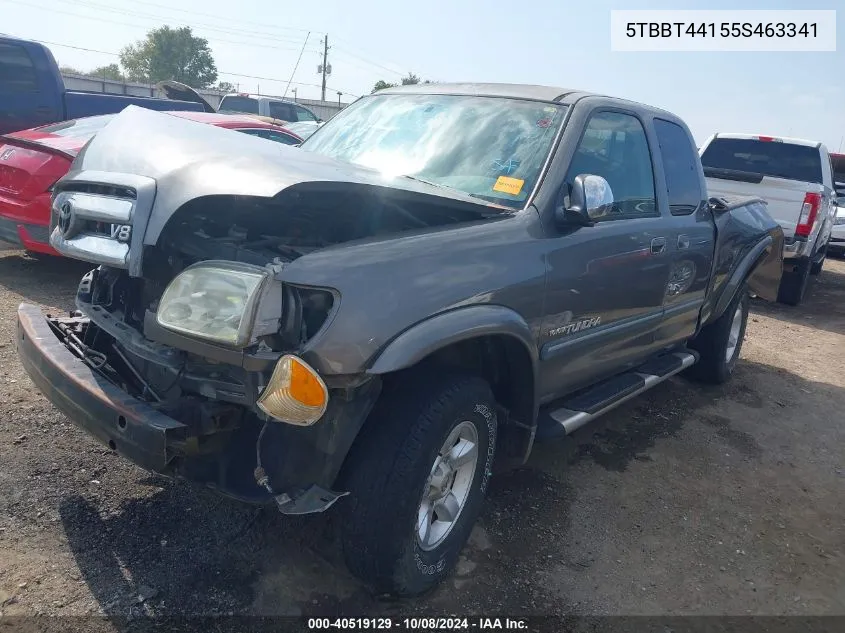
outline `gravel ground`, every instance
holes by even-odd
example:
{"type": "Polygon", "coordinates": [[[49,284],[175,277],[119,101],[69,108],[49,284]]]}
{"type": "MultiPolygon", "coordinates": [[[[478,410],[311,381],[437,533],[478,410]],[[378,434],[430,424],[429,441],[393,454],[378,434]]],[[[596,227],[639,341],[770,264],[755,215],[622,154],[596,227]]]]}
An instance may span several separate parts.
{"type": "Polygon", "coordinates": [[[0,611],[5,615],[27,614],[124,616],[221,614],[382,615],[451,613],[688,615],[692,614],[845,615],[845,339],[845,260],[829,261],[800,309],[754,302],[741,362],[731,384],[708,389],[676,377],[565,440],[538,447],[526,467],[494,478],[489,503],[454,576],[431,595],[412,601],[384,601],[367,593],[340,565],[331,515],[290,520],[271,510],[239,505],[187,484],[152,476],[111,453],[77,429],[35,390],[18,363],[14,346],[15,308],[22,299],[65,311],[86,265],[52,258],[32,259],[17,251],[0,251],[0,611]]]}

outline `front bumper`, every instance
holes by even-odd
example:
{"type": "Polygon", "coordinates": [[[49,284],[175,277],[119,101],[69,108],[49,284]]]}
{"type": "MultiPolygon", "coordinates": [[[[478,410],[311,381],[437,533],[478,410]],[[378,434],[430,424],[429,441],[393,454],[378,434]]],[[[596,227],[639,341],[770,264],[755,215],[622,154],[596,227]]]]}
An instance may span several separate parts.
{"type": "Polygon", "coordinates": [[[18,308],[17,347],[22,365],[38,389],[74,423],[117,452],[145,469],[168,474],[175,455],[174,444],[185,440],[188,427],[145,404],[107,381],[71,352],[59,339],[38,307],[22,303],[18,308]]]}
{"type": "MultiPolygon", "coordinates": [[[[254,503],[271,501],[272,496],[255,482],[256,453],[261,422],[255,419],[234,429],[223,443],[205,444],[207,450],[198,450],[205,435],[132,396],[103,377],[67,348],[38,307],[22,303],[18,309],[16,345],[22,365],[38,389],[75,424],[115,451],[143,468],[169,476],[181,477],[210,487],[232,498],[254,503]]],[[[345,457],[379,394],[381,385],[380,380],[370,380],[344,395],[332,398],[322,420],[309,428],[273,422],[267,425],[261,448],[266,460],[263,465],[276,492],[284,491],[294,498],[313,487],[330,488],[337,476],[345,457]]]]}

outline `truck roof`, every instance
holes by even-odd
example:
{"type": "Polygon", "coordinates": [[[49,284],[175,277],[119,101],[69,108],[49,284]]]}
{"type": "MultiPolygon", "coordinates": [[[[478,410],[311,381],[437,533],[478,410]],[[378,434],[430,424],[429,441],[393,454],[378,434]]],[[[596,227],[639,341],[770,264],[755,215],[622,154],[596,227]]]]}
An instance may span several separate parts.
{"type": "Polygon", "coordinates": [[[377,94],[426,94],[467,95],[534,100],[559,103],[569,105],[584,97],[597,97],[610,99],[616,102],[626,104],[633,108],[672,118],[674,120],[680,120],[677,116],[670,112],[653,106],[608,95],[569,88],[542,85],[499,83],[431,83],[400,86],[380,90],[377,94]]]}
{"type": "Polygon", "coordinates": [[[773,135],[740,133],[725,133],[719,132],[713,136],[717,138],[725,138],[749,140],[759,140],[764,139],[773,140],[796,145],[819,148],[822,144],[818,141],[773,135]]]}

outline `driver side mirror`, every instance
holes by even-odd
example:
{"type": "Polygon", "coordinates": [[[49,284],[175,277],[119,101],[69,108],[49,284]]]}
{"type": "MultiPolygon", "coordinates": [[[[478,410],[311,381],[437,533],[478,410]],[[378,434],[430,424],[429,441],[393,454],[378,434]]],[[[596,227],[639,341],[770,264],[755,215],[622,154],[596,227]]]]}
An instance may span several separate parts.
{"type": "Polygon", "coordinates": [[[568,202],[556,210],[556,218],[559,223],[565,225],[593,226],[596,222],[610,213],[614,200],[612,189],[607,181],[601,176],[590,174],[579,174],[575,179],[571,188],[568,202]]]}

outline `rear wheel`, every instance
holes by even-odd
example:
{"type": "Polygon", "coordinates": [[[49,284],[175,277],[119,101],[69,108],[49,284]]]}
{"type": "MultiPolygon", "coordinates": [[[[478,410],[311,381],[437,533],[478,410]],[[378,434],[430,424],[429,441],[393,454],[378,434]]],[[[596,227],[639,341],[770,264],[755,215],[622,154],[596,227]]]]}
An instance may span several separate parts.
{"type": "Polygon", "coordinates": [[[701,381],[717,384],[726,382],[730,377],[739,358],[746,328],[750,301],[746,288],[742,286],[738,291],[736,296],[723,314],[714,322],[705,326],[694,340],[689,343],[689,347],[700,354],[699,362],[686,371],[689,376],[701,381]]]}
{"type": "Polygon", "coordinates": [[[413,373],[399,378],[403,381],[383,395],[345,464],[341,485],[352,493],[340,503],[344,519],[341,534],[344,556],[350,571],[378,591],[404,596],[417,595],[437,585],[453,568],[481,509],[492,467],[497,429],[495,402],[487,382],[475,377],[413,373]]]}
{"type": "Polygon", "coordinates": [[[799,263],[794,271],[788,271],[783,273],[779,287],[778,298],[778,302],[796,306],[802,302],[809,283],[811,264],[809,260],[804,260],[799,263]]]}

